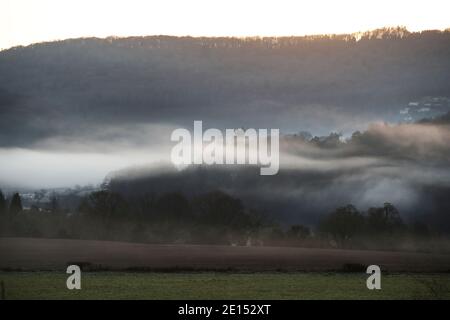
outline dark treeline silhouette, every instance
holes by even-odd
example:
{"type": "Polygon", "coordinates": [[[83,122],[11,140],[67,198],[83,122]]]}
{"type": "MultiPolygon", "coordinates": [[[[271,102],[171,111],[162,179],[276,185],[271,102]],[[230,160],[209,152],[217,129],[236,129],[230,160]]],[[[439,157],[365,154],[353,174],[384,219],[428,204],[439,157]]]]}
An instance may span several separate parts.
{"type": "Polygon", "coordinates": [[[417,228],[418,223],[408,227],[403,221],[396,207],[389,203],[385,203],[383,207],[373,207],[368,209],[367,213],[363,213],[350,204],[346,206],[337,208],[334,212],[323,218],[318,226],[318,230],[332,238],[338,246],[344,246],[349,243],[357,242],[364,238],[369,238],[375,241],[397,238],[411,232],[416,236],[422,237],[430,235],[428,226],[424,225],[422,229],[417,228]]]}
{"type": "Polygon", "coordinates": [[[393,204],[386,203],[381,207],[369,208],[365,214],[349,204],[323,216],[318,225],[313,228],[297,224],[283,226],[260,212],[245,207],[242,201],[221,191],[215,191],[191,197],[178,192],[126,197],[118,193],[103,190],[94,192],[84,198],[75,212],[69,212],[61,208],[56,196],[52,198],[48,206],[44,209],[34,206],[26,209],[22,208],[20,196],[16,192],[8,202],[0,191],[0,236],[63,238],[126,241],[154,243],[218,244],[227,245],[276,245],[373,249],[442,249],[446,246],[430,248],[428,244],[439,237],[426,225],[421,223],[406,224],[393,204]]]}
{"type": "Polygon", "coordinates": [[[8,202],[5,196],[1,190],[0,191],[0,215],[5,216],[10,215],[14,215],[20,213],[23,209],[21,198],[19,194],[20,193],[14,193],[12,196],[10,201],[8,202]]]}

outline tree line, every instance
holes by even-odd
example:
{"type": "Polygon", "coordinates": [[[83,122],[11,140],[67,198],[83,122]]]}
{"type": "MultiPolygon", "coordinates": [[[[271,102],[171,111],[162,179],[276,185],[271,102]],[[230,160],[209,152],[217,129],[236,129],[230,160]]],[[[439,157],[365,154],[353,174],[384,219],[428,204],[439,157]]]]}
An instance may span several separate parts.
{"type": "Polygon", "coordinates": [[[0,191],[0,215],[4,215],[11,214],[13,215],[18,213],[22,211],[23,209],[21,198],[19,194],[20,193],[14,193],[9,204],[5,196],[2,191],[1,189],[0,191]]]}
{"type": "Polygon", "coordinates": [[[128,241],[158,243],[226,244],[231,245],[291,245],[321,247],[366,248],[392,248],[403,239],[427,239],[434,235],[428,226],[422,223],[407,224],[403,221],[398,210],[394,205],[387,203],[380,207],[369,208],[366,212],[361,212],[351,204],[337,208],[332,212],[323,216],[314,228],[298,224],[284,226],[260,212],[247,208],[241,200],[221,191],[214,191],[189,198],[178,192],[125,197],[120,194],[106,190],[91,192],[80,201],[78,208],[73,212],[63,209],[56,196],[51,198],[50,202],[45,209],[33,206],[24,210],[19,193],[14,193],[9,202],[0,190],[0,236],[63,238],[128,241]]]}

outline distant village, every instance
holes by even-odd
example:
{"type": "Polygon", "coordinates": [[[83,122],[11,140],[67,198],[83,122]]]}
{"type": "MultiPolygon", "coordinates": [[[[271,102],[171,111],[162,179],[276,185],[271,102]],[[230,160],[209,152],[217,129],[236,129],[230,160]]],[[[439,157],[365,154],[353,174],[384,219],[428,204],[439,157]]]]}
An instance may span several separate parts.
{"type": "Polygon", "coordinates": [[[434,118],[445,114],[450,111],[450,98],[446,97],[425,97],[417,101],[412,101],[408,103],[408,105],[401,109],[398,114],[398,122],[404,123],[408,123],[415,122],[421,120],[425,118],[434,118]]]}

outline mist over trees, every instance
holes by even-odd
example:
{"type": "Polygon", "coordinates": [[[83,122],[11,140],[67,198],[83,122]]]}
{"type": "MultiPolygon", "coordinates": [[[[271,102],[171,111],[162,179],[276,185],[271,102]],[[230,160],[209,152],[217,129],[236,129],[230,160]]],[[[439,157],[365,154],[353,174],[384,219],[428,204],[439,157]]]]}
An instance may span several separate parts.
{"type": "Polygon", "coordinates": [[[262,245],[337,248],[381,249],[390,250],[406,249],[410,250],[443,251],[447,250],[447,237],[431,229],[426,224],[417,222],[410,224],[404,222],[394,205],[387,203],[380,207],[371,207],[365,212],[360,211],[351,204],[338,208],[327,214],[323,214],[318,225],[308,226],[297,224],[290,225],[282,224],[259,211],[248,208],[238,199],[220,191],[215,191],[191,197],[176,192],[127,197],[107,190],[93,192],[82,199],[78,208],[72,213],[60,208],[56,197],[52,199],[52,205],[47,209],[35,207],[18,210],[20,196],[16,193],[12,196],[7,214],[0,215],[0,236],[84,239],[126,241],[165,244],[208,244],[258,246],[262,245]]]}
{"type": "Polygon", "coordinates": [[[342,246],[348,241],[366,237],[370,238],[376,241],[380,239],[400,236],[412,231],[416,235],[425,235],[429,227],[425,225],[422,233],[413,227],[409,227],[403,221],[397,208],[393,205],[389,203],[385,203],[382,207],[372,207],[367,210],[367,213],[361,212],[351,204],[338,208],[333,212],[323,218],[318,227],[319,231],[329,235],[342,246]]]}
{"type": "Polygon", "coordinates": [[[343,138],[339,133],[332,133],[326,136],[316,136],[303,132],[296,134],[282,136],[280,140],[280,170],[277,175],[269,177],[260,176],[256,166],[193,165],[181,171],[169,166],[163,168],[135,167],[127,168],[111,173],[106,180],[108,187],[111,191],[126,195],[176,191],[192,196],[216,190],[221,190],[241,199],[245,204],[262,211],[268,211],[268,215],[284,223],[294,224],[317,225],[321,214],[331,211],[345,203],[352,203],[356,206],[366,208],[385,202],[395,203],[402,212],[406,221],[420,220],[444,232],[450,232],[450,219],[446,213],[450,208],[450,202],[445,196],[450,190],[449,158],[450,154],[450,128],[447,115],[435,119],[417,123],[396,125],[374,124],[365,131],[354,132],[349,138],[343,138]]]}

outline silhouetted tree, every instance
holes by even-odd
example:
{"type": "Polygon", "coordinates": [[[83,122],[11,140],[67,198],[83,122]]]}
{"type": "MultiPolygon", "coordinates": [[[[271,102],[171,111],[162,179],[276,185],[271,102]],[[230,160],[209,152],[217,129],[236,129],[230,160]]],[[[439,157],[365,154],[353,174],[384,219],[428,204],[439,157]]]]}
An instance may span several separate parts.
{"type": "Polygon", "coordinates": [[[79,210],[93,217],[100,218],[107,225],[115,219],[123,219],[127,218],[127,204],[123,197],[119,194],[106,191],[98,191],[90,194],[80,205],[79,210]]]}
{"type": "Polygon", "coordinates": [[[58,199],[56,195],[54,194],[53,194],[50,199],[50,211],[53,213],[59,212],[60,211],[60,207],[58,199]]]}
{"type": "Polygon", "coordinates": [[[4,215],[6,213],[7,209],[6,199],[1,189],[0,191],[0,215],[4,215]]]}
{"type": "Polygon", "coordinates": [[[301,225],[292,225],[289,230],[288,233],[289,237],[297,239],[304,239],[310,236],[311,234],[311,232],[309,228],[305,226],[301,225]]]}
{"type": "Polygon", "coordinates": [[[323,148],[334,148],[338,146],[343,143],[340,140],[341,134],[337,133],[331,133],[327,136],[317,137],[318,136],[313,137],[310,141],[311,141],[311,143],[323,148]]]}
{"type": "Polygon", "coordinates": [[[338,208],[332,213],[326,217],[320,222],[319,229],[320,231],[331,234],[337,241],[342,241],[350,239],[364,228],[364,216],[352,205],[350,204],[346,206],[338,208]]]}
{"type": "Polygon", "coordinates": [[[367,223],[367,227],[369,232],[380,235],[387,233],[393,233],[402,229],[404,226],[403,222],[399,214],[399,212],[393,205],[389,203],[385,203],[383,207],[369,208],[368,212],[367,223]]]}
{"type": "Polygon", "coordinates": [[[13,198],[12,196],[11,202],[9,208],[9,213],[12,214],[16,214],[19,212],[23,210],[21,199],[19,193],[14,193],[13,198]]]}
{"type": "Polygon", "coordinates": [[[216,192],[211,192],[197,198],[195,202],[198,216],[200,220],[212,225],[239,228],[248,225],[249,217],[245,212],[244,207],[241,201],[221,191],[214,191],[216,192]]]}

